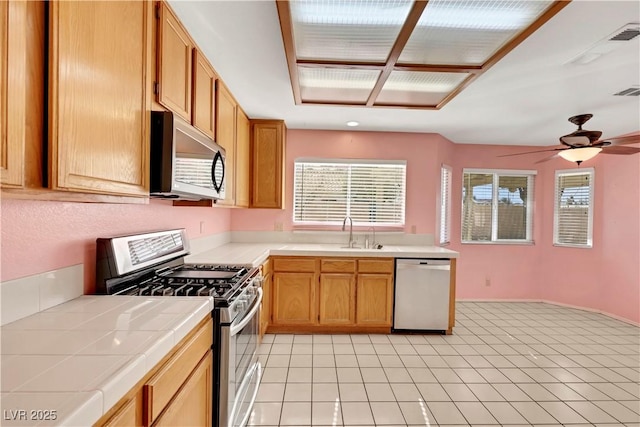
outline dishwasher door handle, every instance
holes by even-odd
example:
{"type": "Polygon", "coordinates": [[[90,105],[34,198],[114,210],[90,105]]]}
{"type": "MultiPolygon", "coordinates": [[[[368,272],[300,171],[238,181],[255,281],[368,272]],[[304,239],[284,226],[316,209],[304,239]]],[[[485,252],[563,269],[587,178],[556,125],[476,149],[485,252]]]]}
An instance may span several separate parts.
{"type": "Polygon", "coordinates": [[[396,269],[442,269],[443,267],[450,268],[450,260],[422,260],[418,262],[404,262],[398,261],[396,265],[396,269]]]}

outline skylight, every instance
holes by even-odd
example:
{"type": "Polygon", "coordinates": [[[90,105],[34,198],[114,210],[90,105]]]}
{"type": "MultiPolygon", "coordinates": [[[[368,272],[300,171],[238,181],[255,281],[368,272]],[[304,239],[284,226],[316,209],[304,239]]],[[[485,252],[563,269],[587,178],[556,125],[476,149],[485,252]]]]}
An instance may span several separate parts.
{"type": "Polygon", "coordinates": [[[374,107],[381,106],[433,109],[439,109],[482,73],[493,65],[569,3],[565,1],[491,0],[433,0],[427,1],[391,0],[295,0],[276,2],[296,104],[335,104],[374,107]]]}

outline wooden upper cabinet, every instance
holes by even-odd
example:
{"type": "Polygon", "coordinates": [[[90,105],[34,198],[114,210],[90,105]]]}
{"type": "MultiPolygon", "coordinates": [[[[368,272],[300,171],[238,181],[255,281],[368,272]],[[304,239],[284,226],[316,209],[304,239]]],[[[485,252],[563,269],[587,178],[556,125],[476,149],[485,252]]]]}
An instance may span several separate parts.
{"type": "Polygon", "coordinates": [[[151,57],[151,28],[152,10],[151,3],[146,1],[126,2],[77,2],[58,1],[50,2],[49,111],[49,175],[51,188],[60,190],[142,196],[148,196],[150,102],[148,74],[151,57]]]}
{"type": "Polygon", "coordinates": [[[165,2],[159,2],[157,15],[159,20],[157,34],[157,62],[156,66],[157,78],[157,99],[159,103],[182,117],[187,121],[191,123],[192,65],[192,52],[194,48],[194,44],[189,35],[173,12],[165,2]]]}
{"type": "Polygon", "coordinates": [[[44,2],[0,1],[0,185],[5,188],[42,187],[42,143],[44,67],[44,2]]]}
{"type": "Polygon", "coordinates": [[[202,54],[197,49],[193,49],[193,93],[192,124],[204,133],[215,140],[215,115],[216,111],[215,106],[216,101],[215,96],[215,92],[217,76],[213,68],[202,54]]]}
{"type": "Polygon", "coordinates": [[[236,185],[236,196],[235,205],[238,207],[249,207],[250,189],[250,121],[242,109],[238,106],[236,112],[236,166],[235,171],[236,185]]]}
{"type": "Polygon", "coordinates": [[[252,120],[251,151],[251,193],[250,208],[275,208],[280,209],[284,208],[284,154],[286,129],[283,121],[277,120],[252,120]]]}
{"type": "Polygon", "coordinates": [[[236,111],[237,103],[226,87],[218,79],[216,94],[216,142],[225,149],[226,154],[225,163],[225,199],[216,202],[221,205],[229,205],[233,206],[235,203],[235,167],[236,159],[235,152],[236,130],[236,111]]]}

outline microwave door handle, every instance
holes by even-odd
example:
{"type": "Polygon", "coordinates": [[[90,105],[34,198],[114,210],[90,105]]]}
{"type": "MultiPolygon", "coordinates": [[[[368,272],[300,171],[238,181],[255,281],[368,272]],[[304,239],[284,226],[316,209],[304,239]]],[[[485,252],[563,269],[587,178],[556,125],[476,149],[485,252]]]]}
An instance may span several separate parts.
{"type": "Polygon", "coordinates": [[[225,176],[225,167],[222,156],[218,150],[214,156],[211,168],[211,176],[214,187],[218,193],[222,188],[225,176]],[[215,174],[216,165],[219,160],[222,165],[222,176],[219,184],[217,181],[215,174]]]}

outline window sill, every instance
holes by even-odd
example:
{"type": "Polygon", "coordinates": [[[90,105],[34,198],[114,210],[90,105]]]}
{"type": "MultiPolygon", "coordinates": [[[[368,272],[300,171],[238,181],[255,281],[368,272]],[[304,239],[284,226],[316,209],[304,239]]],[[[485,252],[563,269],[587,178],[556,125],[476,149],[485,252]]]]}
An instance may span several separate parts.
{"type": "Polygon", "coordinates": [[[464,245],[514,245],[531,246],[535,246],[535,241],[462,241],[461,244],[464,245]]]}
{"type": "Polygon", "coordinates": [[[593,245],[586,245],[568,244],[564,244],[554,243],[553,246],[556,247],[572,248],[583,249],[592,249],[593,247],[593,245]]]}

